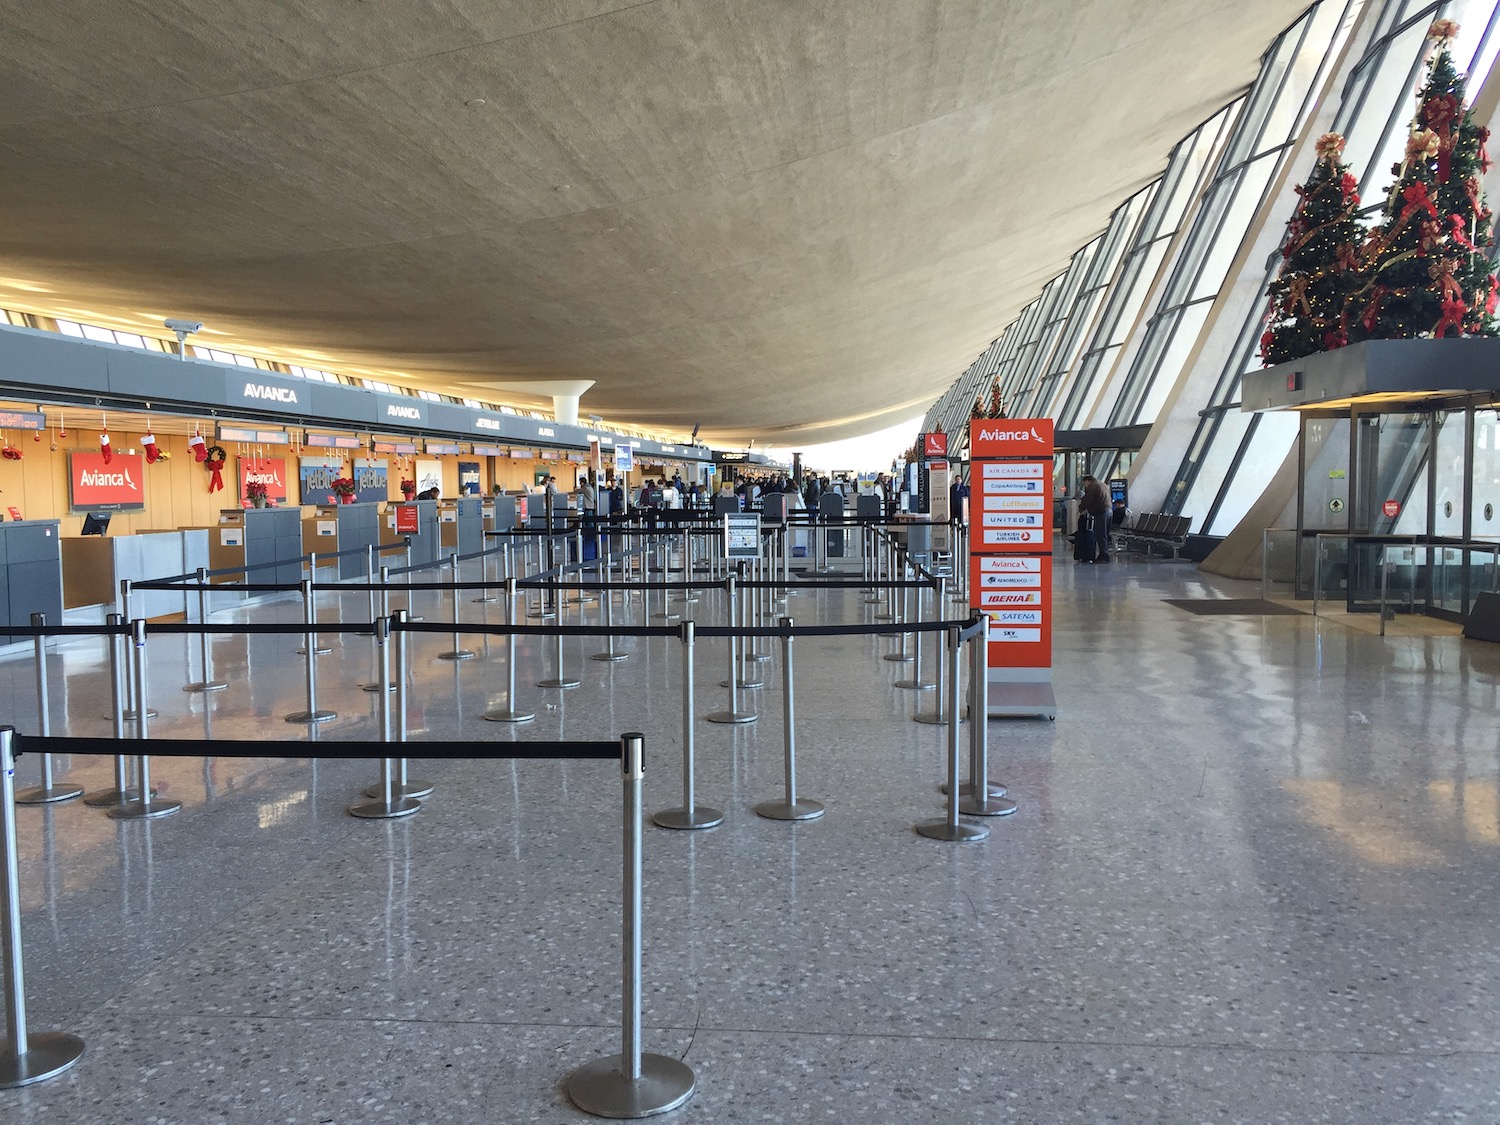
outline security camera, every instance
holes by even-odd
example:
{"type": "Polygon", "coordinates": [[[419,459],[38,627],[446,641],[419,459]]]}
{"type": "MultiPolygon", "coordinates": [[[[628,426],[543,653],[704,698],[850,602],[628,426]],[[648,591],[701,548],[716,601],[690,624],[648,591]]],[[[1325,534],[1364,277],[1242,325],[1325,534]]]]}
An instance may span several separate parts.
{"type": "Polygon", "coordinates": [[[189,334],[201,332],[204,323],[170,318],[163,322],[166,328],[177,333],[189,334]]]}

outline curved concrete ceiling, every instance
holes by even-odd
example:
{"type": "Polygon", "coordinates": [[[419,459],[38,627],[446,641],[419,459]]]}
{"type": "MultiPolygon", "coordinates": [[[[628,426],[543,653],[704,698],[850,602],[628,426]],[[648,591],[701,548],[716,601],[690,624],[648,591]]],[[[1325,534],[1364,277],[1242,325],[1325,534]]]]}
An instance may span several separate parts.
{"type": "Polygon", "coordinates": [[[995,0],[368,0],[57,0],[8,6],[0,52],[0,301],[158,333],[163,314],[205,320],[210,346],[257,345],[289,359],[479,397],[498,384],[594,379],[582,409],[620,422],[690,429],[721,442],[808,443],[873,431],[921,412],[1104,223],[1112,206],[1159,172],[1173,143],[1252,80],[1262,51],[1306,0],[1074,0],[1048,4],[995,0]]]}

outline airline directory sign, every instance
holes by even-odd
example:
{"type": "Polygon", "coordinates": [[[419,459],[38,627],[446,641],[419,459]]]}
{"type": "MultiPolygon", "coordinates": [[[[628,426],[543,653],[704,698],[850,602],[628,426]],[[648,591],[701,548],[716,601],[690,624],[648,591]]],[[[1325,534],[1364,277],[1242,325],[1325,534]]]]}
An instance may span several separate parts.
{"type": "Polygon", "coordinates": [[[1051,645],[1053,502],[1052,498],[1053,424],[1050,419],[994,420],[975,419],[970,428],[971,485],[970,604],[989,618],[990,714],[1056,714],[1050,689],[1051,645]],[[1026,704],[1015,709],[996,706],[996,684],[1025,684],[1038,690],[1045,684],[1045,705],[1032,706],[1039,692],[1031,691],[1026,704]]]}

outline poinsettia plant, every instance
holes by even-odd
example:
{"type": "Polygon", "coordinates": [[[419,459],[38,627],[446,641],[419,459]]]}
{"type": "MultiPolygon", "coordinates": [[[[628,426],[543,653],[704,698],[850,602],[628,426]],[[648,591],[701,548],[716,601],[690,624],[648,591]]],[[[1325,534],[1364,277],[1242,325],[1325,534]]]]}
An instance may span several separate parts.
{"type": "Polygon", "coordinates": [[[245,491],[246,497],[251,500],[267,498],[268,494],[267,484],[259,481],[251,481],[246,484],[245,491]]]}
{"type": "Polygon", "coordinates": [[[352,478],[346,477],[338,477],[333,480],[330,487],[335,494],[342,496],[347,496],[354,495],[358,489],[355,482],[352,478]]]}

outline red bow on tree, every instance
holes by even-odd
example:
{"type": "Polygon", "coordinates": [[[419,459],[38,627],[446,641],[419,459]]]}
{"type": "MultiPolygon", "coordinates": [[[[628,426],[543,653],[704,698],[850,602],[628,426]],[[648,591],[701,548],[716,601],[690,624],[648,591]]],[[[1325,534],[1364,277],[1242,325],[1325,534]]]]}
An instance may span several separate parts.
{"type": "Polygon", "coordinates": [[[1434,333],[1435,338],[1444,338],[1447,328],[1451,327],[1462,333],[1462,319],[1467,306],[1460,300],[1444,300],[1441,306],[1442,316],[1435,328],[1434,333]]]}
{"type": "Polygon", "coordinates": [[[1335,329],[1324,333],[1323,339],[1324,349],[1330,351],[1348,345],[1348,335],[1341,329],[1335,329]]]}
{"type": "Polygon", "coordinates": [[[1458,117],[1460,106],[1458,98],[1451,94],[1438,94],[1428,99],[1424,106],[1424,113],[1428,126],[1438,135],[1440,144],[1437,156],[1437,180],[1445,184],[1450,176],[1452,155],[1455,141],[1451,129],[1458,117]]]}
{"type": "Polygon", "coordinates": [[[1485,311],[1487,315],[1493,315],[1500,300],[1500,279],[1492,274],[1489,278],[1489,292],[1485,302],[1485,311]]]}
{"type": "Polygon", "coordinates": [[[1370,302],[1362,319],[1362,323],[1366,330],[1373,332],[1378,321],[1380,306],[1387,291],[1385,287],[1376,285],[1372,293],[1370,302]]]}
{"type": "Polygon", "coordinates": [[[1465,229],[1465,224],[1462,216],[1456,213],[1449,216],[1449,220],[1451,228],[1450,237],[1457,244],[1472,251],[1474,247],[1465,229]]]}
{"type": "Polygon", "coordinates": [[[1340,179],[1340,188],[1345,206],[1351,203],[1358,205],[1360,198],[1357,191],[1358,181],[1352,174],[1345,172],[1340,179]]]}
{"type": "Polygon", "coordinates": [[[1419,181],[1409,185],[1403,192],[1401,197],[1407,202],[1400,216],[1400,221],[1408,221],[1416,212],[1425,210],[1430,217],[1436,218],[1436,209],[1427,192],[1427,188],[1424,182],[1419,181]]]}

